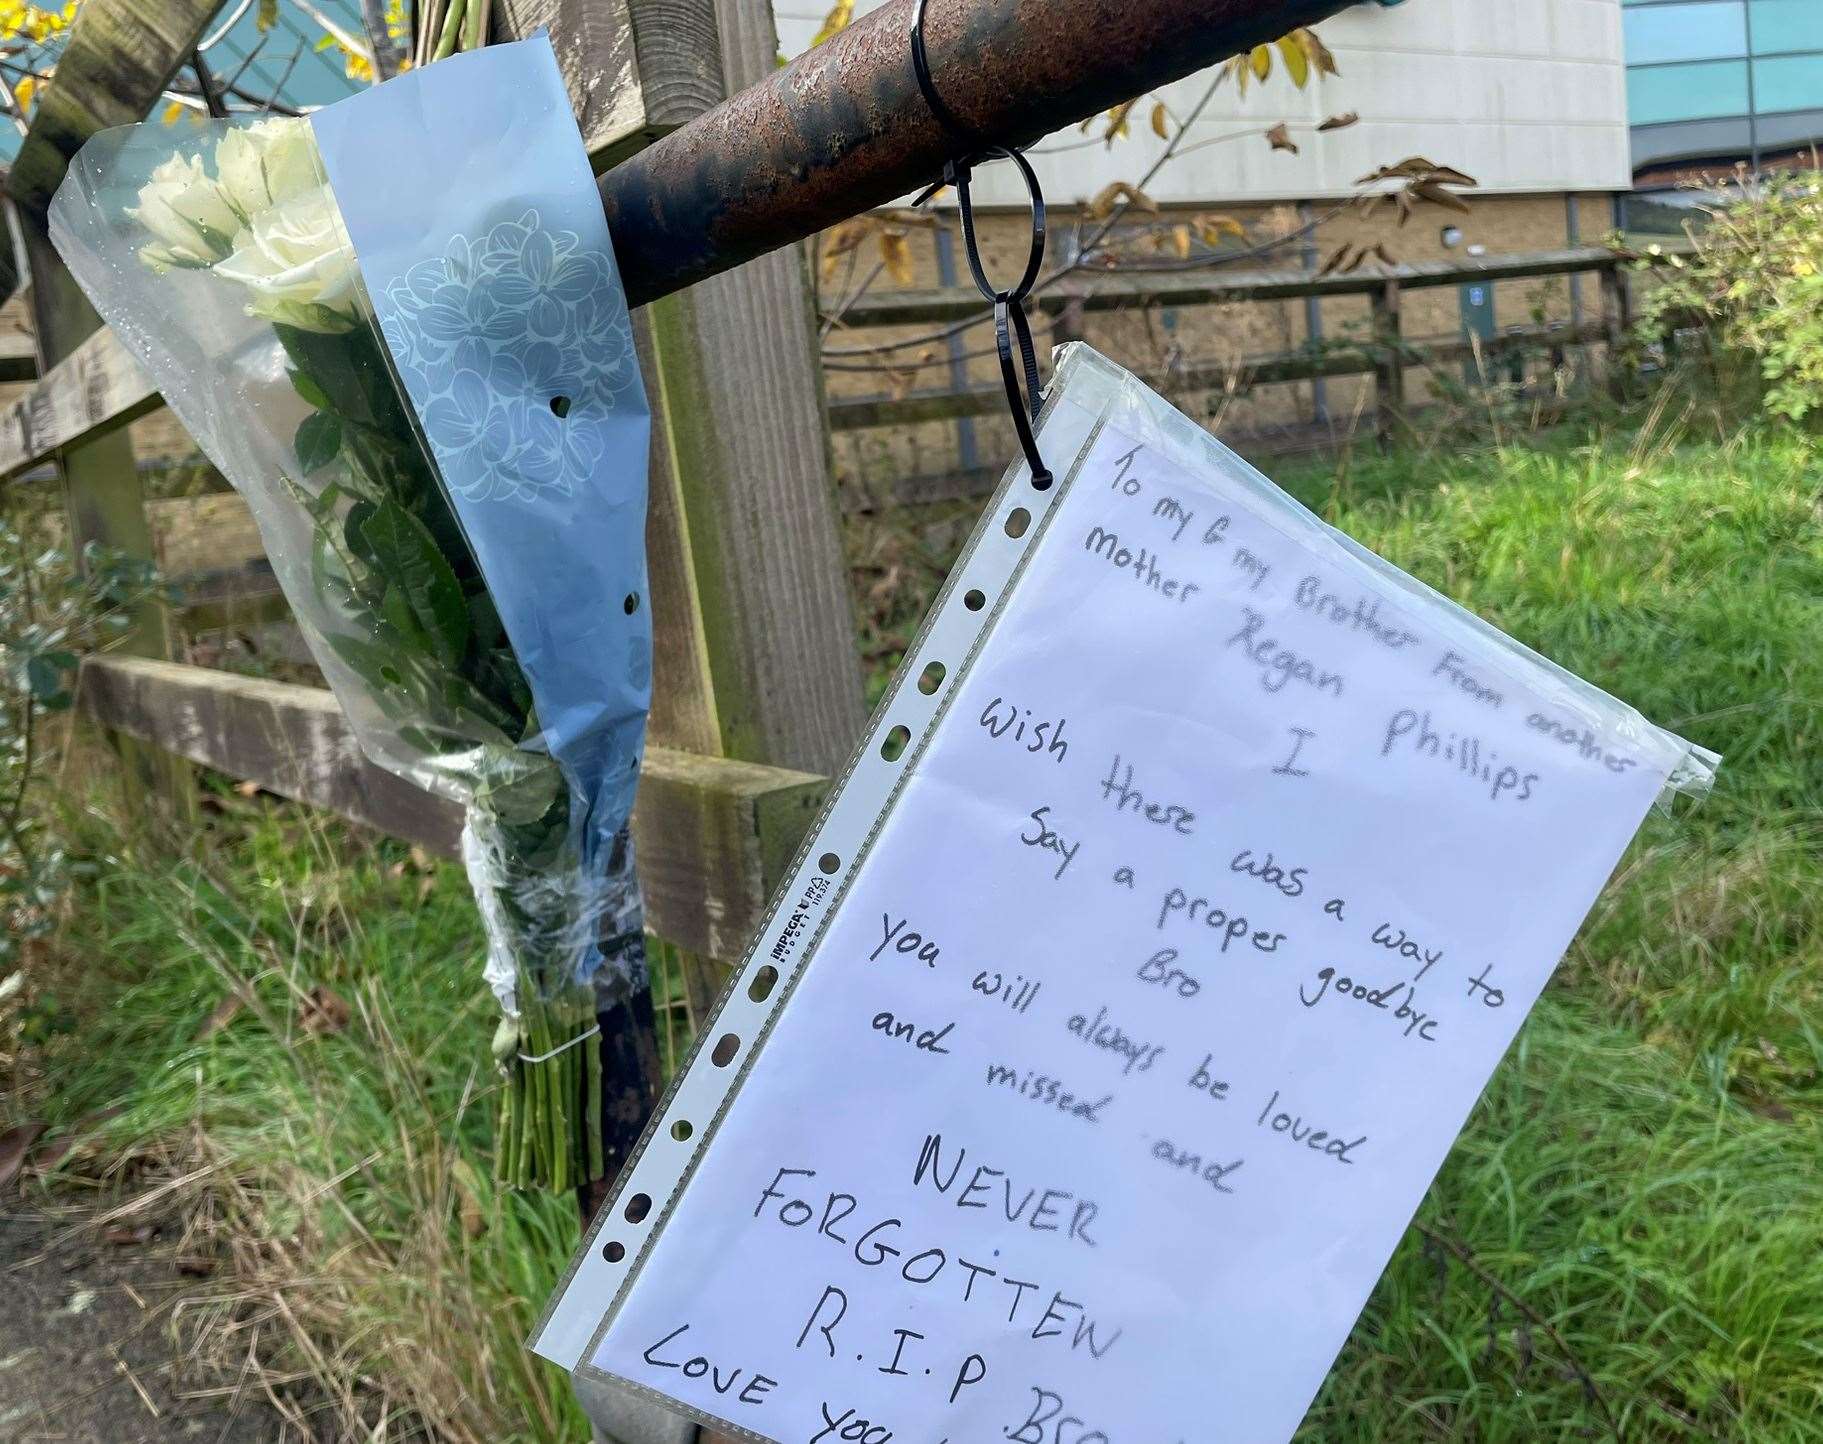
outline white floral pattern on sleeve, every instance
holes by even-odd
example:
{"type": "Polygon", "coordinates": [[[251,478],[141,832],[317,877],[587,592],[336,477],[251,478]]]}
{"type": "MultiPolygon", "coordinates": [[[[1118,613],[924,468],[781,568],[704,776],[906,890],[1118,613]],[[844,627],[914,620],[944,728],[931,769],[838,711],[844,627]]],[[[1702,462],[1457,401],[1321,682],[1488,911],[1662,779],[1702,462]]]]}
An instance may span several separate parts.
{"type": "Polygon", "coordinates": [[[440,256],[419,262],[386,287],[381,329],[452,490],[469,501],[530,500],[541,495],[568,497],[601,461],[606,448],[600,427],[638,387],[628,313],[606,253],[584,247],[574,233],[544,229],[537,210],[526,210],[517,220],[501,221],[480,237],[453,236],[440,256]]]}

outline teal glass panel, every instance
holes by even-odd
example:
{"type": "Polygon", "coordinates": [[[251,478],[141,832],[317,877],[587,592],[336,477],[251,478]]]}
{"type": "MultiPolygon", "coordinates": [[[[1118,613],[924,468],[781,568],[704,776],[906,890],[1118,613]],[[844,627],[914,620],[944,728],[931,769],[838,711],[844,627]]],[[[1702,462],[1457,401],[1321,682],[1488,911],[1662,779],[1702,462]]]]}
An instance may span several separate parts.
{"type": "Polygon", "coordinates": [[[1762,114],[1782,112],[1823,109],[1823,55],[1787,56],[1756,60],[1754,64],[1755,109],[1762,114]]]}
{"type": "Polygon", "coordinates": [[[1768,55],[1800,51],[1823,51],[1823,0],[1750,0],[1753,47],[1755,55],[1768,55]]]}
{"type": "Polygon", "coordinates": [[[1630,123],[1634,126],[1748,114],[1748,74],[1745,60],[1690,63],[1629,69],[1627,80],[1630,123]]]}
{"type": "Polygon", "coordinates": [[[1746,11],[1742,0],[1693,0],[1689,2],[1628,9],[1623,16],[1625,58],[1629,66],[1671,62],[1741,57],[1747,53],[1746,11]]]}

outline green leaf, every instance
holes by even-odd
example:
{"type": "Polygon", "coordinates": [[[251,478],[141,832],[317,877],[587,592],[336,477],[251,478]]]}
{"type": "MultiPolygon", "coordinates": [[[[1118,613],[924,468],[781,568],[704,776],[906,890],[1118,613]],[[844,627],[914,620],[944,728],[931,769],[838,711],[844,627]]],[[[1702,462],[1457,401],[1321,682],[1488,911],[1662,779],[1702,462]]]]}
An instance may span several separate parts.
{"type": "Polygon", "coordinates": [[[339,614],[346,614],[356,603],[357,596],[354,579],[345,560],[343,550],[318,528],[312,537],[312,584],[317,595],[339,614]]]}
{"type": "Polygon", "coordinates": [[[479,722],[488,728],[511,734],[520,723],[517,719],[473,685],[468,679],[452,673],[446,676],[443,691],[443,701],[465,719],[479,722]]]}
{"type": "Polygon", "coordinates": [[[338,658],[361,678],[371,692],[382,695],[403,685],[405,679],[398,667],[396,655],[389,649],[372,642],[345,634],[332,632],[325,635],[325,639],[338,658]]]}
{"type": "Polygon", "coordinates": [[[468,611],[458,578],[423,524],[403,508],[389,501],[378,507],[361,528],[361,535],[375,566],[397,590],[438,659],[452,667],[458,664],[466,651],[470,632],[468,611]]]}
{"type": "Polygon", "coordinates": [[[294,365],[294,376],[308,376],[308,381],[326,400],[317,409],[330,411],[350,423],[372,427],[387,436],[406,436],[411,433],[386,360],[371,328],[364,326],[332,334],[305,330],[278,322],[273,329],[294,365]]]}
{"type": "Polygon", "coordinates": [[[373,553],[363,534],[363,528],[379,509],[373,501],[359,500],[352,505],[343,523],[343,533],[349,550],[362,561],[372,565],[378,565],[378,559],[373,553]]]}
{"type": "Polygon", "coordinates": [[[316,411],[327,411],[333,409],[330,399],[317,382],[302,371],[293,370],[288,373],[295,390],[316,411]]]}
{"type": "Polygon", "coordinates": [[[382,618],[415,649],[427,653],[435,653],[434,644],[418,618],[414,613],[402,587],[395,583],[387,586],[380,607],[382,618]]]}
{"type": "Polygon", "coordinates": [[[294,448],[301,468],[307,475],[331,463],[342,448],[343,426],[339,418],[327,411],[317,411],[301,423],[294,439],[294,448]]]}

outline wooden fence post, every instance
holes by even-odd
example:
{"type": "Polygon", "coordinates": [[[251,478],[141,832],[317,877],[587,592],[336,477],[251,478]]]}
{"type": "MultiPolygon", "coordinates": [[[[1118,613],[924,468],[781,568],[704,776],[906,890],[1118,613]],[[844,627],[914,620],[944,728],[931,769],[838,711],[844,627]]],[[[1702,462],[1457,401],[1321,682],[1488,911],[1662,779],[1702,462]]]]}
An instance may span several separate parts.
{"type": "MultiPolygon", "coordinates": [[[[794,245],[645,307],[640,319],[655,416],[652,559],[658,667],[673,680],[654,710],[655,737],[668,745],[823,774],[839,770],[864,723],[861,676],[830,467],[814,298],[803,251],[794,245]]],[[[732,93],[772,73],[778,41],[766,0],[715,0],[726,88],[732,93]]]]}
{"type": "Polygon", "coordinates": [[[1602,320],[1607,340],[1607,380],[1610,393],[1616,400],[1622,399],[1626,388],[1620,362],[1621,353],[1633,331],[1634,323],[1633,304],[1630,276],[1617,255],[1600,272],[1602,307],[1602,320]]]}
{"type": "Polygon", "coordinates": [[[722,72],[712,0],[496,0],[502,38],[521,39],[541,29],[547,30],[591,164],[598,174],[722,99],[722,72]]]}
{"type": "MultiPolygon", "coordinates": [[[[66,446],[58,453],[71,552],[78,557],[91,541],[137,557],[151,558],[154,552],[135,458],[127,431],[123,428],[66,446]]],[[[99,318],[50,244],[42,215],[20,210],[19,220],[31,283],[31,309],[40,376],[46,374],[102,326],[99,318]]],[[[122,649],[140,655],[163,656],[170,641],[161,608],[151,607],[142,613],[122,649]]]]}
{"type": "MultiPolygon", "coordinates": [[[[801,249],[792,246],[654,303],[634,317],[654,416],[648,536],[658,689],[650,722],[653,743],[710,755],[828,775],[838,770],[864,721],[861,679],[829,461],[814,301],[801,249]]],[[[720,0],[716,7],[725,88],[736,90],[772,71],[778,42],[765,0],[720,0]]],[[[689,1001],[696,1017],[714,998],[729,959],[684,958],[689,1001]]]]}
{"type": "Polygon", "coordinates": [[[1603,303],[1603,321],[1606,328],[1609,345],[1614,348],[1623,345],[1631,330],[1634,322],[1631,289],[1628,276],[1619,257],[1614,257],[1610,263],[1603,266],[1600,272],[1600,284],[1603,303]]]}
{"type": "MultiPolygon", "coordinates": [[[[196,47],[220,0],[164,0],[154,7],[139,0],[87,0],[75,20],[52,82],[46,90],[5,184],[15,208],[25,264],[31,278],[35,340],[41,377],[101,328],[100,320],[48,240],[46,210],[78,147],[99,129],[140,120],[196,47]]],[[[68,445],[59,454],[71,552],[79,559],[88,544],[96,543],[148,560],[155,556],[138,470],[128,435],[123,429],[68,445]]],[[[188,767],[169,754],[116,737],[128,774],[185,811],[193,800],[188,767]]],[[[172,639],[163,606],[148,601],[140,610],[121,650],[145,656],[168,656],[172,639]]]]}
{"type": "Polygon", "coordinates": [[[1400,282],[1395,278],[1390,278],[1371,293],[1372,333],[1374,348],[1374,377],[1376,432],[1382,446],[1392,443],[1396,425],[1402,423],[1405,415],[1404,358],[1400,313],[1400,282]]]}

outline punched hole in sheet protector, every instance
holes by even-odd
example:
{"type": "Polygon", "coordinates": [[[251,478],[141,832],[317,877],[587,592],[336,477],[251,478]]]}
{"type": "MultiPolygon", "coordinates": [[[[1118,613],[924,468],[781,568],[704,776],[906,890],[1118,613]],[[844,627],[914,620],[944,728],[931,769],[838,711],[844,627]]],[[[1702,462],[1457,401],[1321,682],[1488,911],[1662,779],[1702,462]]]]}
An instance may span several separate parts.
{"type": "Polygon", "coordinates": [[[779,975],[777,969],[768,963],[758,971],[748,989],[747,995],[750,1001],[761,1004],[770,996],[778,980],[779,975]]]}
{"type": "Polygon", "coordinates": [[[922,671],[917,682],[918,691],[926,695],[933,695],[941,685],[947,673],[947,669],[941,661],[932,661],[922,671]]]}
{"type": "Polygon", "coordinates": [[[604,1259],[611,1263],[618,1263],[624,1259],[626,1251],[624,1245],[617,1240],[611,1240],[604,1247],[602,1251],[604,1259]]]}
{"type": "Polygon", "coordinates": [[[979,588],[966,591],[963,599],[964,605],[971,612],[979,611],[986,605],[986,596],[979,588]]]}
{"type": "Polygon", "coordinates": [[[670,1131],[671,1137],[678,1142],[687,1142],[694,1134],[693,1124],[687,1120],[680,1119],[672,1124],[670,1131]]]}
{"type": "Polygon", "coordinates": [[[1006,517],[1002,528],[1008,537],[1015,539],[1022,538],[1030,525],[1031,513],[1023,507],[1015,507],[1006,517]]]}
{"type": "Polygon", "coordinates": [[[896,762],[903,754],[910,741],[911,735],[908,728],[901,724],[891,728],[881,743],[880,754],[887,762],[896,762]]]}
{"type": "Polygon", "coordinates": [[[717,1041],[711,1053],[711,1061],[716,1068],[725,1068],[730,1064],[738,1052],[740,1045],[740,1038],[735,1033],[725,1033],[717,1041]]]}
{"type": "Polygon", "coordinates": [[[623,1217],[628,1223],[635,1224],[642,1222],[649,1213],[652,1201],[649,1195],[644,1193],[636,1193],[629,1198],[623,1211],[623,1217]]]}

